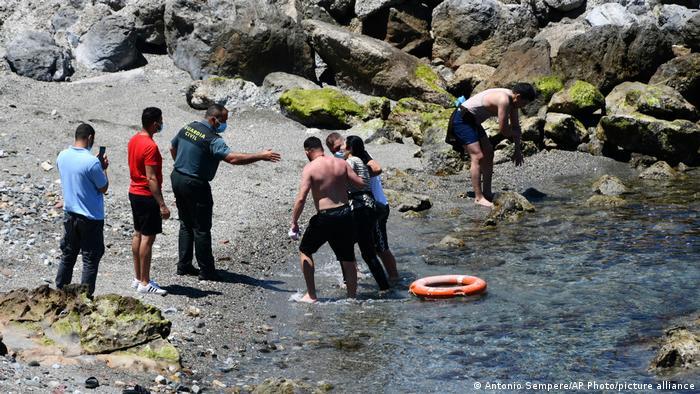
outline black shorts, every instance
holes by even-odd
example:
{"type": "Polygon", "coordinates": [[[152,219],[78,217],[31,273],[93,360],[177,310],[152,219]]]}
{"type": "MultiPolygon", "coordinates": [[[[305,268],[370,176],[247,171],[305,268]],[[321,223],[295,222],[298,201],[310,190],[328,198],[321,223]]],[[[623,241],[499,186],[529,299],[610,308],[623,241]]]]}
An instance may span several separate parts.
{"type": "Polygon", "coordinates": [[[457,114],[453,119],[454,134],[459,141],[464,145],[468,145],[479,141],[487,135],[483,127],[475,121],[472,115],[466,110],[461,108],[457,110],[457,114]]]}
{"type": "Polygon", "coordinates": [[[336,257],[340,261],[355,261],[354,248],[354,229],[351,208],[347,205],[339,207],[320,211],[310,219],[309,225],[304,234],[298,250],[307,255],[313,255],[324,243],[328,242],[336,257]]]}
{"type": "Polygon", "coordinates": [[[134,226],[134,230],[144,235],[153,235],[162,233],[162,219],[160,213],[160,209],[158,204],[154,197],[137,195],[129,193],[129,198],[132,210],[134,226]]]}

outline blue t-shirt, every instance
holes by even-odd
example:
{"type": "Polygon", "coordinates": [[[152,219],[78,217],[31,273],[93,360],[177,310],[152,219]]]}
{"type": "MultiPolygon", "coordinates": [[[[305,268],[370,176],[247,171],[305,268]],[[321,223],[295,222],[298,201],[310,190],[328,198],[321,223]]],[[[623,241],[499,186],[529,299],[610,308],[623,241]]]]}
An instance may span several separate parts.
{"type": "Polygon", "coordinates": [[[216,133],[212,129],[208,123],[198,122],[193,122],[181,129],[171,142],[172,147],[177,151],[174,167],[177,171],[203,180],[210,181],[213,179],[217,171],[220,161],[224,160],[231,151],[223,139],[216,133]]]}
{"type": "Polygon", "coordinates": [[[57,163],[60,175],[63,193],[64,211],[79,214],[93,220],[104,220],[104,200],[103,193],[97,190],[106,186],[108,182],[107,178],[98,159],[87,149],[72,146],[58,154],[57,163]]]}

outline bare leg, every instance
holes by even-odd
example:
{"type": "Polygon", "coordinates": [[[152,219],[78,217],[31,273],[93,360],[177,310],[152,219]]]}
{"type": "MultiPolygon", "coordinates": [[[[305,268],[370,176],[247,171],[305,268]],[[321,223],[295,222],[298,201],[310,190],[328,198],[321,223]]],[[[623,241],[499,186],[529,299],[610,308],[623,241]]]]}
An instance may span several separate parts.
{"type": "Polygon", "coordinates": [[[481,184],[481,177],[482,173],[481,164],[484,158],[484,156],[479,142],[475,142],[467,145],[465,147],[470,156],[471,167],[470,168],[470,174],[472,185],[475,195],[475,203],[481,205],[488,207],[493,207],[492,203],[486,199],[482,191],[481,184]]]}
{"type": "Polygon", "coordinates": [[[343,270],[346,275],[345,279],[346,279],[347,294],[348,298],[356,298],[357,284],[357,272],[356,261],[342,261],[341,263],[343,270]]]}
{"type": "Polygon", "coordinates": [[[140,256],[139,252],[141,241],[141,236],[140,232],[135,231],[132,238],[132,252],[134,268],[134,278],[140,281],[141,279],[141,267],[140,256]]]}
{"type": "MultiPolygon", "coordinates": [[[[317,301],[315,286],[314,273],[315,269],[313,260],[311,256],[308,256],[303,253],[300,253],[301,268],[306,284],[307,288],[307,292],[304,296],[300,301],[303,302],[313,303],[317,301]]],[[[345,278],[348,282],[348,293],[350,290],[350,278],[345,278]]],[[[347,272],[348,276],[352,276],[352,272],[347,272]]],[[[355,284],[356,282],[356,271],[355,273],[355,284]]]]}
{"type": "Polygon", "coordinates": [[[492,186],[493,164],[494,154],[492,145],[487,137],[481,137],[480,144],[483,156],[480,163],[482,178],[482,190],[483,194],[487,200],[492,201],[493,199],[492,186]]]}
{"type": "Polygon", "coordinates": [[[399,279],[399,275],[397,270],[397,266],[395,258],[392,252],[388,249],[377,253],[379,256],[387,272],[390,281],[395,281],[399,279]]]}
{"type": "Polygon", "coordinates": [[[148,285],[150,278],[150,270],[152,254],[152,247],[156,237],[156,235],[141,235],[141,240],[139,248],[140,268],[140,277],[138,278],[144,286],[148,285]]]}

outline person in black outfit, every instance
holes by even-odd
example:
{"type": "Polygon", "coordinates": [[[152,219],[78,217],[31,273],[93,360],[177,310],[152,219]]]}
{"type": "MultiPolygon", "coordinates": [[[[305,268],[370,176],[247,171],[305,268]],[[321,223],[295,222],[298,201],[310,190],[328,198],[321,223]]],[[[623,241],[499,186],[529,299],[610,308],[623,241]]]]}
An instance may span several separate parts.
{"type": "Polygon", "coordinates": [[[268,149],[257,153],[235,153],[227,146],[221,135],[227,128],[228,111],[223,105],[213,104],[207,109],[204,120],[193,122],[182,128],[172,140],[170,150],[174,162],[174,170],[171,175],[171,180],[180,222],[179,241],[178,245],[179,255],[177,270],[178,275],[199,275],[200,280],[219,280],[215,267],[211,243],[211,233],[213,209],[213,200],[209,183],[214,177],[221,161],[234,165],[245,165],[260,161],[279,162],[280,154],[268,149]],[[200,268],[199,272],[192,264],[193,248],[200,268]]]}

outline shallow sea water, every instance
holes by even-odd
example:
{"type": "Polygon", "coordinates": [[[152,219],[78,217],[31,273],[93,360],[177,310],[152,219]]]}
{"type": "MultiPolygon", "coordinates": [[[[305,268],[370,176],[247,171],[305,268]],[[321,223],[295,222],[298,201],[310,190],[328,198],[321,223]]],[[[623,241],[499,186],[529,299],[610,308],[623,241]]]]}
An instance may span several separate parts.
{"type": "MultiPolygon", "coordinates": [[[[679,318],[696,315],[700,308],[700,170],[679,186],[636,181],[626,207],[610,210],[588,209],[581,204],[591,195],[588,183],[573,179],[558,179],[565,196],[550,196],[534,203],[538,210],[518,223],[486,229],[460,216],[390,221],[390,239],[404,279],[400,288],[378,298],[371,275],[361,279],[359,302],[344,302],[339,267],[325,246],[317,255],[316,278],[321,304],[305,305],[287,301],[290,293],[273,294],[267,306],[276,333],[269,338],[279,350],[255,355],[253,359],[241,363],[241,375],[307,378],[311,384],[322,380],[332,383],[339,392],[476,392],[475,383],[535,383],[598,382],[657,383],[664,379],[676,382],[700,384],[697,372],[661,377],[647,371],[654,354],[656,339],[679,318]],[[488,292],[482,296],[426,302],[408,294],[407,286],[418,277],[442,274],[463,274],[479,276],[488,282],[488,292]],[[462,237],[467,244],[463,249],[446,251],[429,247],[448,233],[462,237]]],[[[305,288],[297,260],[291,258],[281,278],[289,291],[305,288]]]]}

